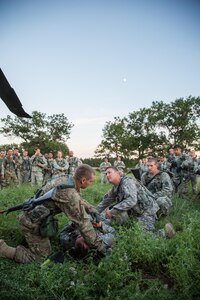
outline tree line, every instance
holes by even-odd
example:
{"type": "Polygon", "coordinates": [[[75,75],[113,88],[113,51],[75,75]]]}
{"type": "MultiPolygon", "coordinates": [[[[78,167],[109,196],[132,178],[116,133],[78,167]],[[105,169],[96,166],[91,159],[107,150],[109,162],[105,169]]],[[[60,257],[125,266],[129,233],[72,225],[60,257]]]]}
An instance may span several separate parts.
{"type": "Polygon", "coordinates": [[[142,108],[137,111],[130,112],[128,116],[122,117],[115,117],[113,121],[107,121],[103,129],[103,138],[101,142],[98,146],[95,152],[96,156],[111,155],[121,155],[126,158],[136,157],[141,158],[148,154],[149,155],[155,154],[159,155],[160,153],[165,154],[170,146],[174,144],[180,144],[182,147],[187,148],[193,147],[198,151],[200,148],[200,97],[194,97],[190,96],[186,99],[180,98],[168,104],[161,101],[152,102],[151,108],[142,108]]]}
{"type": "MultiPolygon", "coordinates": [[[[134,157],[140,158],[146,155],[165,153],[171,145],[178,143],[185,148],[195,147],[196,151],[200,149],[200,97],[194,97],[190,96],[185,99],[181,98],[167,104],[162,101],[153,101],[151,107],[147,108],[142,108],[136,111],[130,112],[128,116],[122,117],[115,117],[113,121],[106,122],[103,128],[103,137],[101,142],[97,147],[95,154],[96,158],[101,158],[106,155],[111,157],[121,155],[125,159],[130,159],[134,157]]],[[[36,146],[40,148],[42,153],[48,152],[50,150],[55,153],[59,150],[62,150],[64,154],[68,152],[67,140],[70,138],[71,130],[74,126],[63,113],[50,116],[37,111],[33,111],[31,119],[27,119],[9,116],[0,119],[2,125],[0,133],[7,137],[14,137],[21,138],[22,142],[19,146],[26,149],[33,155],[36,146]]]]}

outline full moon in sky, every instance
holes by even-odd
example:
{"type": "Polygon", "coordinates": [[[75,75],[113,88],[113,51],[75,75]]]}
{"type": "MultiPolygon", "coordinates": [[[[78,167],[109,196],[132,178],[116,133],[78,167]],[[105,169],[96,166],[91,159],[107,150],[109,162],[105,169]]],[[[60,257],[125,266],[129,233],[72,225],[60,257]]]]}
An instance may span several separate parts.
{"type": "Polygon", "coordinates": [[[128,80],[125,78],[123,78],[123,82],[126,82],[128,80]]]}

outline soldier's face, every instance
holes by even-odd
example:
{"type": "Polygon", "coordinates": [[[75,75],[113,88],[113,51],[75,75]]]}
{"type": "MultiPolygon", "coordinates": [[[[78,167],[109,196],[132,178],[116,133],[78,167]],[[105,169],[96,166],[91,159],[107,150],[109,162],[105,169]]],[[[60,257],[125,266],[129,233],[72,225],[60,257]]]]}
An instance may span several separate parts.
{"type": "Polygon", "coordinates": [[[106,175],[108,182],[114,184],[114,185],[118,185],[120,181],[120,176],[119,172],[111,168],[108,168],[106,171],[106,175]]]}
{"type": "Polygon", "coordinates": [[[174,152],[175,156],[179,156],[181,153],[181,149],[179,148],[174,148],[174,152]]]}
{"type": "Polygon", "coordinates": [[[88,179],[85,177],[84,176],[81,180],[81,189],[83,189],[90,185],[94,182],[95,176],[96,175],[92,175],[90,179],[88,179]]]}
{"type": "Polygon", "coordinates": [[[154,174],[156,174],[158,169],[158,165],[154,162],[149,162],[148,165],[148,169],[149,173],[153,175],[154,174]]]}

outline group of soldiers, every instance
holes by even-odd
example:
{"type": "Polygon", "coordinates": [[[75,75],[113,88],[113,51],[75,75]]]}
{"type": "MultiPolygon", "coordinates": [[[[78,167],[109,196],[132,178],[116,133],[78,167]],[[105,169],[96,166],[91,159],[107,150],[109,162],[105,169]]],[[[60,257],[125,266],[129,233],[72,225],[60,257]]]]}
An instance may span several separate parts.
{"type": "MultiPolygon", "coordinates": [[[[195,149],[187,152],[189,153],[182,152],[182,149],[180,145],[174,145],[174,147],[169,149],[169,152],[167,156],[160,156],[158,163],[158,171],[168,173],[171,179],[173,187],[175,193],[177,193],[181,196],[185,196],[189,194],[190,184],[191,183],[192,194],[198,194],[197,187],[197,179],[200,172],[200,158],[197,157],[195,149]]],[[[139,161],[140,162],[136,165],[136,169],[138,169],[141,177],[142,177],[144,173],[148,172],[148,167],[147,158],[144,159],[139,161]]]]}
{"type": "MultiPolygon", "coordinates": [[[[162,159],[158,162],[156,158],[150,156],[147,160],[147,169],[142,173],[139,181],[133,176],[125,176],[118,167],[109,165],[105,169],[106,181],[112,185],[111,189],[106,193],[98,204],[94,206],[81,197],[80,190],[86,188],[93,183],[95,176],[95,171],[91,166],[84,164],[77,167],[73,176],[66,174],[55,177],[46,183],[26,206],[23,206],[29,209],[23,209],[19,217],[20,227],[25,237],[27,246],[20,245],[15,248],[8,246],[6,242],[2,239],[0,241],[0,256],[12,259],[21,263],[29,263],[35,261],[40,261],[51,254],[51,248],[50,235],[43,231],[46,220],[62,212],[67,216],[70,221],[62,231],[59,237],[60,243],[64,250],[68,251],[69,243],[75,257],[85,257],[90,250],[95,251],[101,255],[106,255],[113,245],[113,241],[117,238],[115,224],[122,226],[128,221],[133,222],[137,221],[141,227],[143,231],[151,233],[164,238],[171,238],[176,234],[172,224],[168,223],[161,229],[156,229],[155,224],[159,217],[168,215],[172,206],[172,194],[183,189],[179,187],[185,184],[187,178],[185,175],[189,167],[192,156],[181,153],[181,149],[179,145],[174,145],[173,151],[167,159],[170,164],[170,171],[161,169],[162,163],[162,159]],[[170,176],[172,172],[174,180],[170,176]],[[176,173],[172,169],[176,168],[176,173]]],[[[195,168],[195,174],[199,172],[199,163],[195,168]]]]}
{"type": "Polygon", "coordinates": [[[13,149],[11,148],[7,149],[7,153],[3,150],[0,151],[0,186],[1,188],[9,186],[13,184],[21,184],[31,182],[32,185],[36,185],[40,186],[57,177],[63,174],[69,174],[73,175],[77,167],[83,163],[79,158],[74,156],[73,151],[70,150],[65,159],[62,152],[63,151],[58,151],[55,159],[52,151],[43,155],[38,147],[30,158],[27,150],[23,150],[22,154],[21,156],[17,147],[13,149]]]}

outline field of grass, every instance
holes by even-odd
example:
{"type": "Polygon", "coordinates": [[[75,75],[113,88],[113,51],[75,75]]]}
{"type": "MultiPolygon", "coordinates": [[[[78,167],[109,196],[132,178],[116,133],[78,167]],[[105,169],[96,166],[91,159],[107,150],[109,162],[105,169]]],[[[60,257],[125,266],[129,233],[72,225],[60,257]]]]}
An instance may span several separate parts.
{"type": "MultiPolygon", "coordinates": [[[[172,209],[170,215],[160,220],[156,223],[157,228],[162,228],[166,222],[173,222],[177,234],[171,239],[166,239],[142,232],[138,224],[133,222],[128,222],[125,226],[117,228],[118,236],[111,252],[104,258],[97,261],[90,256],[86,259],[77,261],[66,255],[64,263],[60,264],[51,263],[45,266],[35,263],[23,265],[0,257],[0,299],[49,299],[84,299],[183,299],[200,299],[200,200],[190,195],[187,200],[174,197],[172,209]]],[[[14,212],[7,215],[0,215],[0,238],[4,239],[11,247],[23,243],[23,237],[18,228],[17,216],[19,212],[14,212]]],[[[35,188],[28,186],[18,187],[0,190],[0,209],[21,203],[33,194],[35,188]]],[[[101,185],[98,178],[96,182],[82,193],[86,200],[94,204],[98,203],[105,192],[109,189],[109,185],[101,185]]],[[[66,216],[60,214],[59,219],[60,230],[67,221],[66,216]]],[[[58,238],[52,239],[53,251],[59,250],[58,238]]]]}

